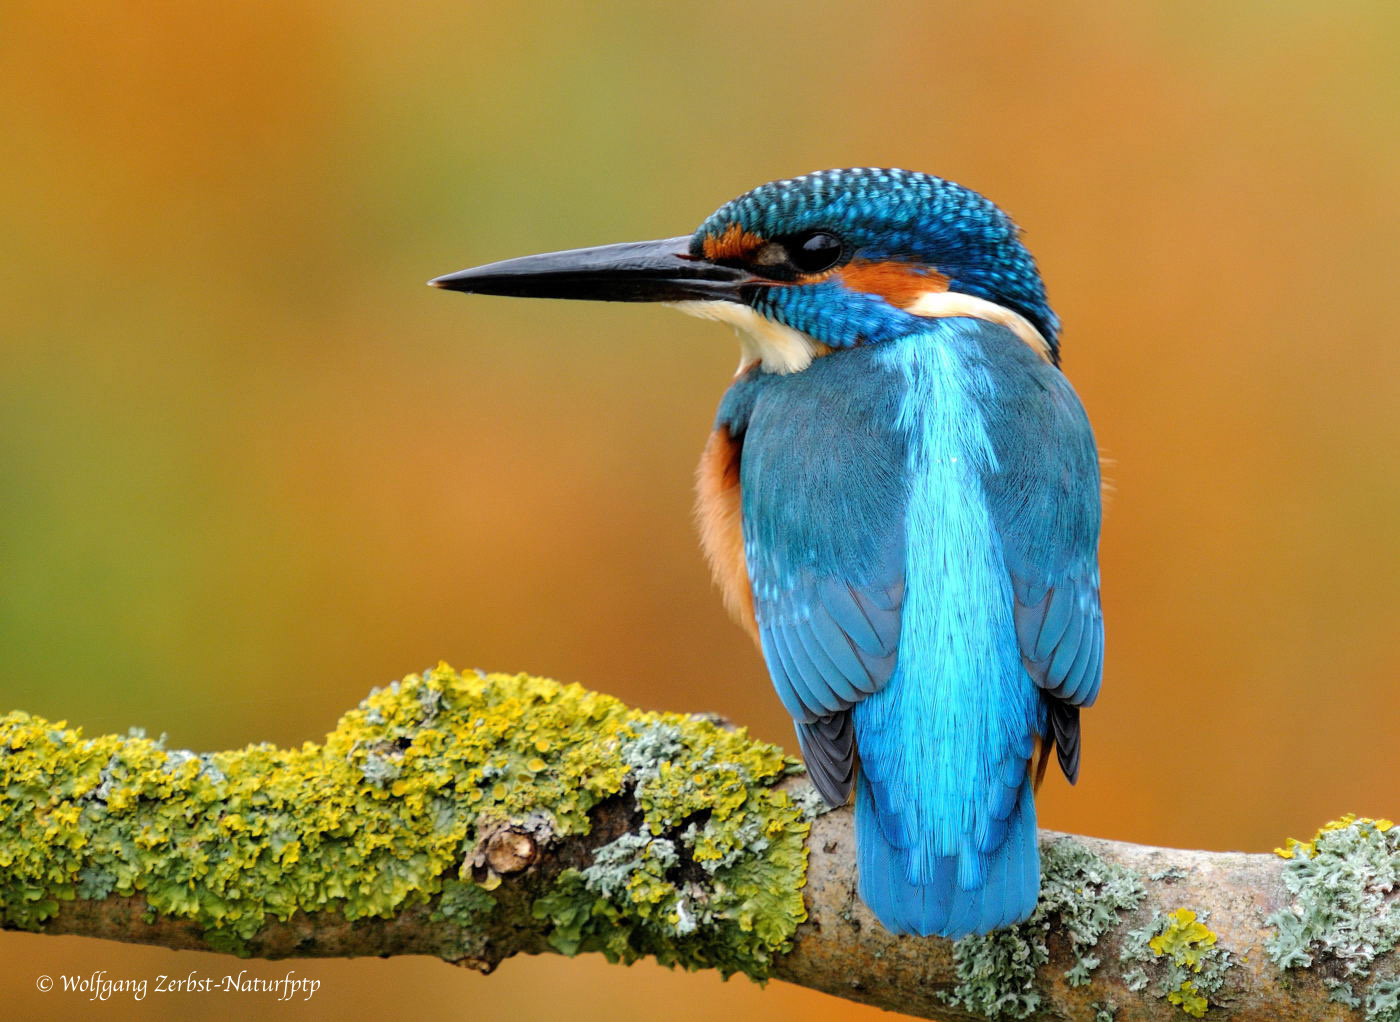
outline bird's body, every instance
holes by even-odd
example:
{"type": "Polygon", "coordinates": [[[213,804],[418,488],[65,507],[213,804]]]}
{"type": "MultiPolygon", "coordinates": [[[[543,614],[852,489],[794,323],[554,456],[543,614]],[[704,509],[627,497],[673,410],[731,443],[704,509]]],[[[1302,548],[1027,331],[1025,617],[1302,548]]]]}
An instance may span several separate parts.
{"type": "MultiPolygon", "coordinates": [[[[855,775],[863,898],[882,919],[912,933],[982,931],[1023,918],[1034,905],[1038,884],[1030,776],[1034,736],[1047,734],[1047,707],[1016,642],[1014,581],[1007,562],[1035,560],[1034,535],[1053,526],[1033,496],[1052,494],[1061,476],[1096,475],[1092,443],[1045,451],[1045,435],[1084,432],[1084,418],[1063,377],[1005,328],[961,318],[931,321],[925,331],[879,345],[834,352],[794,375],[745,371],[725,395],[709,452],[726,451],[736,493],[701,496],[707,546],[716,565],[736,545],[724,499],[740,501],[745,560],[760,641],[780,698],[796,722],[810,772],[833,801],[843,801],[855,775]]],[[[1088,550],[1044,550],[1045,573],[1074,558],[1092,574],[1092,522],[1073,522],[1088,550]]],[[[1061,660],[1074,662],[1080,637],[1076,632],[1061,660]]]]}
{"type": "Polygon", "coordinates": [[[1103,645],[1096,557],[1099,517],[1097,456],[1087,418],[1058,365],[1057,327],[1037,274],[1009,219],[982,197],[936,178],[899,171],[833,171],[761,187],[716,211],[662,275],[653,256],[613,255],[601,295],[579,279],[605,249],[570,253],[568,272],[522,259],[445,278],[447,286],[501,293],[667,300],[741,328],[745,363],[723,399],[698,473],[701,538],[729,607],[759,642],[777,693],[793,719],[813,782],[832,805],[855,793],[861,898],[895,932],[963,936],[1023,920],[1035,907],[1039,878],[1033,786],[1052,742],[1071,781],[1079,768],[1078,710],[1098,694],[1103,645]],[[522,290],[522,265],[534,278],[534,291],[522,290]]]}

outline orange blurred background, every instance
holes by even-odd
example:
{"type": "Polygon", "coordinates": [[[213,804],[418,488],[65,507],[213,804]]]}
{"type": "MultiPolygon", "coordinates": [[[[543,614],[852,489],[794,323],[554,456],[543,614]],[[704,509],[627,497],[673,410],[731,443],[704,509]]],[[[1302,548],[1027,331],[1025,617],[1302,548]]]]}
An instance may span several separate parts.
{"type": "MultiPolygon", "coordinates": [[[[467,299],[424,288],[430,276],[529,251],[686,233],[727,198],[763,181],[825,167],[884,164],[931,171],[983,190],[1026,226],[1065,329],[1066,369],[1090,412],[1114,482],[1101,551],[1110,649],[1103,700],[1085,719],[1084,774],[1076,790],[1051,780],[1039,800],[1043,826],[1149,843],[1262,851],[1344,812],[1396,814],[1400,654],[1400,312],[1392,298],[1400,255],[1399,7],[1286,3],[833,4],[328,4],[155,4],[93,0],[74,9],[10,0],[0,34],[0,229],[8,244],[0,279],[0,703],[103,732],[138,726],[194,750],[318,738],[372,686],[438,661],[574,679],[646,707],[715,711],[787,745],[791,729],[746,638],[724,618],[689,521],[692,467],[737,354],[726,331],[658,308],[467,299]]],[[[287,1005],[232,995],[111,1000],[102,1013],[139,1019],[431,1012],[441,1017],[548,1019],[875,1018],[876,1012],[788,986],[551,958],[510,960],[488,979],[424,959],[246,964],[253,975],[321,978],[315,1000],[287,1005]]],[[[16,1018],[69,1017],[95,1004],[34,988],[39,973],[146,977],[244,968],[230,959],[64,938],[0,934],[0,1000],[16,1018]]]]}

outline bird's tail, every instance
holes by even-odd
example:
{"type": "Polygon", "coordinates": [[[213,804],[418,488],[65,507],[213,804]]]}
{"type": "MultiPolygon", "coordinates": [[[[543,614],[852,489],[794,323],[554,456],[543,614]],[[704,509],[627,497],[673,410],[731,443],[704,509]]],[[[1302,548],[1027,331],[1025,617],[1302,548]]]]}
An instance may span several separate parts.
{"type": "Polygon", "coordinates": [[[965,851],[972,861],[959,863],[960,855],[936,856],[931,879],[916,881],[915,851],[895,844],[880,820],[868,779],[862,773],[857,780],[856,807],[857,852],[860,896],[885,927],[893,932],[956,938],[983,933],[1024,920],[1034,910],[1038,897],[1040,877],[1035,810],[1029,777],[1020,789],[1001,844],[991,852],[965,851]]]}

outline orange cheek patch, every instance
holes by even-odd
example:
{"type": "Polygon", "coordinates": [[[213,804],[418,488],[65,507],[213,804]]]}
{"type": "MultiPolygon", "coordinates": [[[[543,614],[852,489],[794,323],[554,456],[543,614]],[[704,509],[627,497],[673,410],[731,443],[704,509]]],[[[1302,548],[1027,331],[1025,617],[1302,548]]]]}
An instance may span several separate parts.
{"type": "Polygon", "coordinates": [[[705,257],[710,260],[727,259],[744,259],[766,241],[760,236],[742,229],[738,223],[731,223],[721,235],[710,235],[704,238],[702,244],[705,257]]]}
{"type": "Polygon", "coordinates": [[[902,263],[855,260],[837,271],[837,275],[848,288],[861,292],[879,295],[895,307],[908,308],[922,296],[930,292],[942,292],[948,290],[949,278],[933,269],[902,263]]]}

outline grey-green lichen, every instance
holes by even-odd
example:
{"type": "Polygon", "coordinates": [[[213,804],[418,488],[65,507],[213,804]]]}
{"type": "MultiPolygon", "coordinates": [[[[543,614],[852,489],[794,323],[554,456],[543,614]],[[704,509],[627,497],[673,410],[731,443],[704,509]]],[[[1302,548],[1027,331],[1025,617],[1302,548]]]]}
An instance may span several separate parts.
{"type": "Polygon", "coordinates": [[[443,925],[444,931],[456,934],[445,939],[439,953],[450,960],[478,959],[482,955],[486,940],[486,924],[496,908],[496,901],[490,893],[477,884],[449,877],[443,880],[440,896],[430,918],[434,923],[443,925]]]}
{"type": "MultiPolygon", "coordinates": [[[[1086,985],[1101,959],[1093,953],[1101,937],[1117,923],[1120,913],[1137,908],[1145,893],[1140,879],[1132,870],[1099,857],[1071,838],[1062,838],[1042,848],[1042,877],[1040,899],[1034,914],[1022,924],[984,936],[964,938],[953,945],[957,984],[944,1000],[990,1019],[1026,1019],[1039,1009],[1044,998],[1035,985],[1036,969],[1049,961],[1048,939],[1052,929],[1069,940],[1074,962],[1064,975],[1071,986],[1086,985]]],[[[1095,1009],[1099,1017],[1110,1018],[1116,1009],[1104,1004],[1095,1009]]]]}
{"type": "Polygon", "coordinates": [[[634,801],[643,814],[636,827],[597,851],[590,866],[564,872],[551,892],[534,902],[534,915],[554,924],[548,941],[561,952],[600,951],[612,961],[630,962],[648,953],[664,964],[764,975],[772,953],[785,946],[797,922],[805,918],[799,889],[789,886],[804,875],[809,814],[803,805],[783,794],[758,787],[773,804],[756,803],[754,792],[762,777],[776,777],[793,765],[774,749],[767,760],[742,751],[739,744],[711,743],[703,748],[687,748],[685,736],[670,718],[659,718],[621,743],[620,758],[629,765],[634,801]]]}
{"type": "Polygon", "coordinates": [[[1400,978],[1372,981],[1364,1002],[1367,1019],[1371,1022],[1395,1022],[1400,1019],[1400,978]]]}
{"type": "Polygon", "coordinates": [[[1150,982],[1149,967],[1158,975],[1157,983],[1151,993],[1178,1007],[1189,1016],[1201,1019],[1210,1006],[1210,998],[1220,990],[1233,963],[1231,953],[1217,945],[1217,935],[1207,927],[1208,913],[1180,908],[1164,915],[1157,915],[1146,927],[1126,933],[1120,955],[1122,961],[1136,965],[1124,973],[1125,984],[1131,992],[1145,990],[1150,982]]]}
{"type": "Polygon", "coordinates": [[[1368,979],[1382,956],[1389,956],[1389,970],[1395,972],[1394,952],[1400,941],[1400,828],[1388,820],[1372,820],[1349,815],[1322,827],[1311,841],[1291,840],[1277,853],[1289,860],[1282,877],[1293,902],[1265,920],[1276,932],[1265,943],[1270,958],[1283,970],[1326,965],[1323,978],[1332,999],[1353,1007],[1365,1007],[1367,1022],[1400,1022],[1400,982],[1394,975],[1372,979],[1365,997],[1358,995],[1353,985],[1368,979]]]}
{"type": "Polygon", "coordinates": [[[1119,1006],[1114,1002],[1110,1001],[1093,1001],[1089,1006],[1090,1010],[1094,1012],[1093,1022],[1115,1022],[1119,1006]]]}
{"type": "Polygon", "coordinates": [[[780,750],[705,720],[632,710],[611,697],[533,677],[458,673],[443,665],[371,693],[324,741],[284,750],[265,745],[202,756],[171,749],[143,737],[94,737],[17,711],[0,717],[0,927],[38,929],[69,900],[142,896],[151,915],[193,920],[214,948],[243,953],[266,922],[330,910],[347,919],[388,918],[416,905],[431,905],[435,920],[461,929],[441,954],[471,956],[476,926],[491,917],[500,877],[480,865],[480,839],[509,823],[559,839],[590,832],[590,812],[606,800],[631,795],[637,807],[632,841],[609,844],[586,870],[564,870],[536,899],[534,912],[559,950],[597,949],[627,960],[649,952],[667,962],[763,976],[802,920],[808,813],[775,784],[796,769],[780,750]]]}

